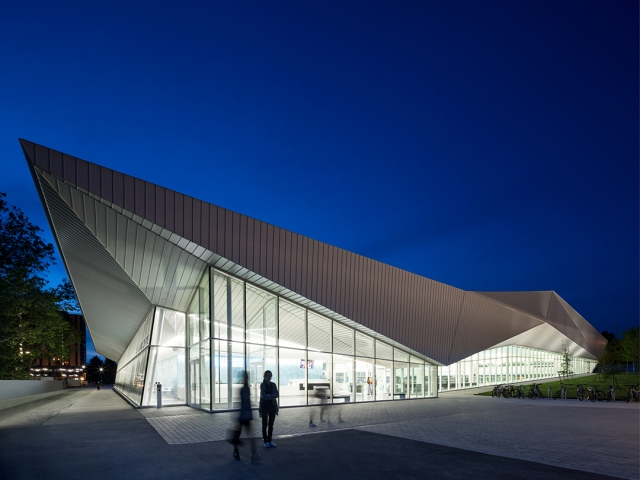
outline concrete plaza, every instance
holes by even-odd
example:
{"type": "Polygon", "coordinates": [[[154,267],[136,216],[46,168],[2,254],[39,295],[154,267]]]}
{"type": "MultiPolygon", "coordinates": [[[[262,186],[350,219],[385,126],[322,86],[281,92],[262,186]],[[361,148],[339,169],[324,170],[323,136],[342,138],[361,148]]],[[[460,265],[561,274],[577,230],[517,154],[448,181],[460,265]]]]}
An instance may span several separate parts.
{"type": "MultiPolygon", "coordinates": [[[[639,479],[639,443],[640,410],[638,404],[541,400],[498,399],[474,396],[467,391],[444,393],[437,399],[430,399],[329,406],[325,412],[326,424],[319,421],[319,408],[282,408],[276,422],[273,437],[279,448],[265,450],[257,440],[262,461],[258,464],[249,464],[249,448],[241,447],[242,460],[238,462],[231,457],[231,448],[224,440],[236,414],[224,413],[211,414],[186,407],[167,407],[160,409],[133,409],[112,390],[73,389],[0,410],[0,478],[14,479],[131,478],[285,478],[323,479],[361,474],[368,478],[491,478],[503,474],[513,478],[612,478],[639,479]],[[310,413],[318,427],[308,427],[310,413]]],[[[254,422],[254,432],[258,434],[258,422],[254,422]]]]}

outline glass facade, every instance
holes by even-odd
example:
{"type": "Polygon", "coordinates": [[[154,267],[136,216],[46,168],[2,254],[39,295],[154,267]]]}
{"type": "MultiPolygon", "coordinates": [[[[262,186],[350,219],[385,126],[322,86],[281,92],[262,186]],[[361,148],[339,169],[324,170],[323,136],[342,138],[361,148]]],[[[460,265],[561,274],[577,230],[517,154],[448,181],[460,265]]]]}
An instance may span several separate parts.
{"type": "MultiPolygon", "coordinates": [[[[480,352],[449,366],[437,367],[409,353],[234,277],[211,269],[204,275],[186,313],[158,307],[150,311],[119,362],[115,386],[136,405],[155,406],[157,399],[155,384],[161,383],[163,405],[187,405],[208,410],[226,410],[239,408],[242,372],[246,369],[249,373],[252,404],[257,407],[259,399],[259,385],[266,370],[270,370],[279,389],[281,406],[302,406],[320,403],[317,389],[332,403],[343,403],[435,397],[437,392],[495,384],[554,378],[561,369],[562,354],[513,345],[498,347],[480,352]]],[[[596,360],[574,357],[572,367],[574,374],[590,373],[596,365],[596,360]]]]}
{"type": "Polygon", "coordinates": [[[232,276],[211,269],[204,275],[186,313],[157,307],[149,315],[127,351],[137,342],[136,351],[124,356],[125,362],[118,372],[117,388],[135,404],[146,406],[156,406],[156,382],[161,383],[163,405],[184,404],[208,410],[226,410],[239,408],[242,371],[248,370],[252,403],[257,407],[259,399],[259,385],[266,370],[270,370],[279,389],[281,407],[320,404],[316,390],[322,390],[324,397],[333,403],[345,403],[431,397],[437,396],[437,367],[402,350],[232,276]]]}
{"type": "MultiPolygon", "coordinates": [[[[439,390],[450,390],[496,384],[518,382],[556,377],[561,369],[562,353],[552,352],[513,345],[509,345],[483,351],[448,366],[438,367],[438,379],[437,383],[439,390]]],[[[571,369],[576,374],[592,373],[598,361],[574,356],[571,369]]]]}

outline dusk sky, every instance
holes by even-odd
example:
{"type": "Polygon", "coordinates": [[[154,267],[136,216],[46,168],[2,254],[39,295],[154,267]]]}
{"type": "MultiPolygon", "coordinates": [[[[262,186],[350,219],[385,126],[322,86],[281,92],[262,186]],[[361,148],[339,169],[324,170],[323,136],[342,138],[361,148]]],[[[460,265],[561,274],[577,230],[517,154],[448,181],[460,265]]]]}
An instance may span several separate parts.
{"type": "MultiPolygon", "coordinates": [[[[554,290],[599,330],[620,332],[639,323],[639,154],[638,1],[570,1],[296,2],[6,2],[0,8],[0,118],[1,190],[53,239],[17,138],[21,137],[467,291],[554,290]]],[[[60,261],[49,276],[56,285],[65,273],[60,261]]]]}

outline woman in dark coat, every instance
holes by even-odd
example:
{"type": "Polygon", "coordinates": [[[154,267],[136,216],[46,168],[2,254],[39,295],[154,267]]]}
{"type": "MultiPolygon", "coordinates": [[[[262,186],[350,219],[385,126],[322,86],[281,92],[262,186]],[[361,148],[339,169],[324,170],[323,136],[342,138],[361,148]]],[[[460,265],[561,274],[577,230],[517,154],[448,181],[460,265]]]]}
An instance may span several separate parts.
{"type": "Polygon", "coordinates": [[[277,387],[275,383],[271,382],[272,372],[268,370],[264,372],[264,379],[260,386],[260,396],[259,413],[262,420],[262,433],[265,448],[275,448],[276,444],[272,442],[273,425],[278,411],[278,404],[277,399],[279,395],[277,387]]]}

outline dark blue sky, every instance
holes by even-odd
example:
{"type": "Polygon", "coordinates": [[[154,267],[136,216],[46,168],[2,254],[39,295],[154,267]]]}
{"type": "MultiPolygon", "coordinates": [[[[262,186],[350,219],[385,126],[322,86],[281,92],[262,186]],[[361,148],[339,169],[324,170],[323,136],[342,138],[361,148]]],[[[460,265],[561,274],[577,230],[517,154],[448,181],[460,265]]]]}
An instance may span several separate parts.
{"type": "MultiPolygon", "coordinates": [[[[401,2],[229,2],[225,5],[113,2],[98,7],[91,2],[10,2],[0,7],[0,150],[3,165],[0,189],[34,221],[49,230],[17,140],[19,136],[451,285],[470,290],[554,290],[599,330],[620,331],[639,324],[638,219],[638,5],[637,1],[489,2],[415,2],[401,2]]],[[[65,273],[60,265],[50,274],[53,284],[65,273]]]]}

